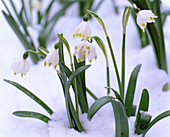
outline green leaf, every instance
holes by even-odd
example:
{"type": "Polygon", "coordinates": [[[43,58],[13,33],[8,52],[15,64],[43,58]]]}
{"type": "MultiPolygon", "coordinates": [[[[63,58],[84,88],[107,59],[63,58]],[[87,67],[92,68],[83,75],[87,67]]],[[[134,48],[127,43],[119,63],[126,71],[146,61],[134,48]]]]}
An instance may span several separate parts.
{"type": "MultiPolygon", "coordinates": [[[[27,40],[20,30],[19,27],[15,21],[12,16],[8,15],[3,11],[2,12],[3,14],[9,24],[19,39],[22,43],[24,47],[28,50],[29,49],[35,50],[35,49],[27,40]]],[[[36,54],[30,54],[31,57],[35,64],[37,63],[39,59],[38,58],[36,54]]]]}
{"type": "Polygon", "coordinates": [[[71,76],[70,76],[66,86],[69,90],[69,88],[75,77],[76,77],[83,71],[90,67],[92,65],[87,65],[80,67],[73,72],[71,76]]]}
{"type": "Polygon", "coordinates": [[[102,97],[95,101],[90,108],[88,112],[88,113],[87,117],[90,121],[92,118],[101,107],[110,102],[111,102],[113,107],[115,119],[116,131],[115,129],[116,134],[115,132],[115,137],[129,137],[129,129],[128,122],[126,114],[124,107],[120,102],[116,100],[112,97],[106,96],[108,97],[102,97]]]}
{"type": "Polygon", "coordinates": [[[8,80],[4,79],[4,81],[14,86],[20,90],[32,99],[40,105],[51,115],[53,114],[53,111],[40,99],[27,89],[22,86],[19,84],[13,81],[8,80]]]}
{"type": "Polygon", "coordinates": [[[13,115],[20,117],[33,118],[39,119],[40,120],[48,124],[48,123],[51,119],[44,115],[36,112],[28,111],[16,111],[12,113],[15,114],[13,115]]]}
{"type": "Polygon", "coordinates": [[[86,90],[89,95],[95,100],[99,99],[86,87],[86,90]]]}
{"type": "Polygon", "coordinates": [[[140,125],[139,120],[140,122],[140,112],[141,110],[145,112],[146,111],[148,111],[149,103],[149,94],[147,90],[148,89],[143,89],[143,91],[141,97],[139,106],[136,118],[135,125],[135,132],[137,133],[141,133],[140,125]]]}
{"type": "MultiPolygon", "coordinates": [[[[82,113],[87,113],[88,111],[88,105],[86,91],[86,86],[85,75],[85,71],[84,71],[79,75],[78,75],[76,79],[77,81],[77,86],[78,92],[79,102],[82,113]]],[[[74,61],[75,69],[79,69],[78,68],[85,65],[85,61],[81,62],[78,63],[76,58],[74,55],[74,61]]]]}
{"type": "Polygon", "coordinates": [[[154,119],[152,120],[150,124],[149,124],[145,130],[145,131],[142,136],[142,137],[146,136],[145,135],[149,130],[152,126],[162,119],[166,117],[170,116],[170,110],[168,110],[164,112],[159,115],[154,119]]]}
{"type": "Polygon", "coordinates": [[[167,18],[170,14],[170,11],[165,11],[167,12],[163,12],[161,15],[162,19],[162,24],[164,25],[167,18]]]}
{"type": "Polygon", "coordinates": [[[118,93],[117,91],[112,88],[107,87],[105,87],[110,89],[114,92],[116,99],[118,99],[123,105],[124,103],[121,97],[118,93]]]}
{"type": "Polygon", "coordinates": [[[65,64],[61,63],[59,65],[63,72],[64,71],[65,72],[68,78],[69,78],[72,73],[71,71],[65,64]]]}
{"type": "Polygon", "coordinates": [[[125,101],[125,107],[127,115],[129,118],[132,114],[132,110],[133,102],[135,91],[137,79],[139,71],[141,67],[141,64],[140,64],[136,66],[131,74],[130,79],[128,85],[126,96],[125,101]]]}
{"type": "Polygon", "coordinates": [[[85,131],[85,130],[82,125],[79,119],[75,110],[72,102],[70,96],[69,92],[68,95],[68,103],[67,104],[69,105],[69,109],[71,114],[73,124],[75,127],[76,130],[77,128],[79,132],[85,131]]]}

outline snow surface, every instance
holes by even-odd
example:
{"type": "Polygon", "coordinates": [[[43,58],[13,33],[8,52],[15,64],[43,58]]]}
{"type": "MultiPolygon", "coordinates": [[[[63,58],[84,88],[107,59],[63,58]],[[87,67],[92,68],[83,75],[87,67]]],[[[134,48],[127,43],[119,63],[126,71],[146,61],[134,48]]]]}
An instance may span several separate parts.
{"type": "MultiPolygon", "coordinates": [[[[55,71],[51,68],[43,68],[43,61],[39,61],[38,65],[32,65],[31,69],[25,77],[21,78],[20,75],[14,76],[10,66],[15,58],[21,57],[25,50],[20,42],[12,30],[9,26],[1,13],[0,14],[0,65],[1,63],[0,72],[0,85],[1,89],[0,104],[1,111],[0,114],[0,137],[77,137],[114,137],[114,117],[112,108],[110,104],[103,107],[94,117],[91,121],[87,121],[86,114],[80,115],[81,122],[86,130],[86,132],[81,133],[69,128],[69,125],[66,113],[64,98],[59,80],[55,71]],[[48,104],[55,112],[52,116],[52,121],[47,124],[35,119],[18,118],[11,113],[18,110],[28,110],[42,113],[50,117],[42,108],[24,94],[14,87],[4,82],[3,79],[7,79],[15,81],[26,87],[48,104]]],[[[133,20],[130,18],[127,28],[126,49],[126,86],[128,81],[130,74],[135,66],[142,63],[142,67],[139,74],[134,102],[134,104],[138,105],[143,87],[149,89],[150,99],[149,113],[154,117],[166,110],[170,109],[170,91],[165,92],[161,91],[163,86],[166,82],[170,82],[170,79],[165,72],[157,68],[152,46],[150,45],[142,49],[140,47],[140,43],[133,20]]],[[[116,1],[119,6],[120,4],[120,14],[116,15],[114,14],[111,1],[107,0],[101,7],[98,12],[97,12],[104,21],[109,35],[111,39],[118,64],[120,67],[122,34],[121,22],[124,6],[130,4],[123,0],[116,1]]],[[[104,88],[106,85],[105,66],[105,62],[103,54],[97,46],[98,59],[92,62],[92,66],[87,71],[87,85],[92,92],[98,97],[105,96],[107,92],[104,88]]],[[[70,45],[74,45],[74,40],[72,40],[72,34],[77,25],[83,20],[77,16],[77,5],[73,5],[68,11],[66,15],[61,18],[57,23],[50,41],[48,45],[48,49],[51,49],[54,43],[58,41],[55,33],[63,33],[70,43],[70,45]]],[[[170,117],[164,119],[159,122],[147,133],[146,137],[170,137],[170,117]]],[[[170,73],[170,18],[168,18],[164,27],[168,67],[170,73]]],[[[106,39],[99,23],[93,18],[89,23],[92,30],[92,34],[100,36],[106,44],[106,39]]],[[[113,68],[110,58],[110,67],[111,87],[117,90],[117,85],[113,68]]],[[[134,134],[134,117],[129,118],[130,137],[141,137],[134,134]]],[[[95,101],[89,96],[88,99],[90,105],[95,101]]],[[[69,61],[67,52],[65,52],[67,63],[69,66],[69,61]]],[[[166,6],[170,6],[168,0],[164,0],[166,6]]],[[[2,3],[0,3],[0,7],[3,9],[2,3]]],[[[36,37],[35,33],[32,35],[36,37]]]]}

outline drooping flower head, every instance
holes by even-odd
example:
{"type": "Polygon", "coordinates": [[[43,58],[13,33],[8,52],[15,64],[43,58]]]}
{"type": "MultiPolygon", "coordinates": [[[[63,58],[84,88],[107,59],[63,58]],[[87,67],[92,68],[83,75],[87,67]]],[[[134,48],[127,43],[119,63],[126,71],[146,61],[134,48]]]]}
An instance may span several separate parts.
{"type": "Polygon", "coordinates": [[[26,74],[29,70],[30,68],[30,64],[28,60],[27,61],[28,56],[28,52],[25,52],[22,59],[18,59],[14,61],[11,67],[11,68],[14,72],[14,75],[18,74],[16,73],[21,74],[22,78],[25,74],[26,76],[26,74]]]}
{"type": "Polygon", "coordinates": [[[88,20],[89,18],[85,16],[83,19],[83,20],[76,29],[73,35],[73,38],[78,37],[79,37],[85,40],[91,40],[91,32],[90,28],[88,24],[88,20]]]}
{"type": "Polygon", "coordinates": [[[97,59],[97,54],[95,48],[96,47],[92,44],[86,41],[82,41],[75,46],[75,50],[74,54],[76,57],[78,62],[86,61],[85,60],[87,56],[87,60],[88,58],[89,62],[92,62],[93,59],[97,59]]]}
{"type": "Polygon", "coordinates": [[[151,23],[156,21],[153,19],[158,17],[153,13],[152,12],[151,10],[140,10],[137,15],[137,23],[144,33],[145,30],[144,30],[146,27],[147,23],[151,23]]]}
{"type": "Polygon", "coordinates": [[[32,5],[33,8],[39,10],[37,11],[41,11],[42,5],[41,1],[39,0],[33,0],[32,5]]]}
{"type": "Polygon", "coordinates": [[[58,48],[60,44],[61,43],[58,43],[54,45],[54,49],[48,53],[46,57],[44,62],[44,66],[48,66],[46,65],[51,66],[53,65],[54,69],[56,69],[59,62],[59,59],[58,48]]]}

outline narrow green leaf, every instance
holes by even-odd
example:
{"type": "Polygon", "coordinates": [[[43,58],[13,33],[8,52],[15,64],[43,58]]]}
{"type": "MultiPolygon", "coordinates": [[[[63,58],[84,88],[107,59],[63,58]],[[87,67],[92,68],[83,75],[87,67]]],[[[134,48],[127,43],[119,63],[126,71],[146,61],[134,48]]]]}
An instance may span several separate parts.
{"type": "Polygon", "coordinates": [[[48,124],[48,123],[51,119],[44,115],[36,112],[28,111],[16,111],[12,113],[15,114],[13,115],[20,117],[33,118],[39,119],[40,120],[48,124]]]}
{"type": "Polygon", "coordinates": [[[139,124],[140,113],[141,109],[142,111],[146,111],[147,112],[148,111],[149,103],[149,94],[147,90],[148,89],[143,89],[143,91],[141,97],[139,106],[136,118],[135,125],[135,132],[138,133],[140,132],[140,124],[139,126],[140,122],[139,124]]]}
{"type": "MultiPolygon", "coordinates": [[[[19,27],[15,21],[12,16],[8,15],[3,11],[2,12],[3,14],[9,24],[18,37],[20,41],[21,41],[23,45],[27,50],[30,49],[35,50],[35,49],[27,40],[20,30],[19,27]]],[[[35,64],[37,63],[39,59],[38,58],[36,54],[30,54],[31,57],[35,64]]]]}
{"type": "Polygon", "coordinates": [[[68,89],[70,85],[76,76],[77,76],[83,71],[90,67],[92,65],[86,65],[81,67],[80,67],[74,71],[70,77],[69,78],[68,82],[67,83],[67,84],[68,89]]]}
{"type": "MultiPolygon", "coordinates": [[[[81,74],[77,76],[76,81],[77,79],[77,84],[78,94],[79,102],[82,113],[87,113],[88,111],[88,104],[87,100],[86,87],[85,75],[85,71],[84,71],[82,72],[81,73],[81,74]]],[[[74,63],[75,69],[79,69],[78,68],[83,66],[85,65],[85,61],[81,62],[78,63],[76,58],[74,55],[74,63]]]]}
{"type": "Polygon", "coordinates": [[[87,117],[90,121],[92,118],[99,109],[106,104],[110,102],[112,103],[115,118],[115,122],[116,128],[115,130],[116,134],[115,132],[115,137],[129,137],[129,129],[128,122],[126,114],[124,107],[120,102],[116,100],[112,97],[106,96],[108,97],[102,97],[95,101],[90,108],[88,112],[88,113],[87,117]]]}
{"type": "Polygon", "coordinates": [[[167,12],[163,12],[161,15],[162,19],[162,24],[164,25],[167,18],[170,14],[170,11],[165,11],[167,12]]]}
{"type": "Polygon", "coordinates": [[[128,85],[126,96],[125,101],[125,107],[128,118],[129,117],[131,116],[132,112],[133,101],[135,92],[136,84],[139,71],[141,67],[141,64],[140,64],[136,66],[131,74],[130,79],[128,85]]]}
{"type": "Polygon", "coordinates": [[[14,86],[20,90],[32,99],[40,105],[51,115],[53,114],[53,111],[40,99],[27,89],[22,86],[19,84],[13,81],[8,80],[4,79],[4,81],[14,86]]]}
{"type": "Polygon", "coordinates": [[[72,73],[71,71],[65,64],[61,63],[59,65],[61,69],[65,72],[68,78],[69,78],[72,73]]]}
{"type": "Polygon", "coordinates": [[[145,130],[145,131],[142,136],[142,137],[146,136],[145,135],[153,125],[154,125],[159,121],[164,118],[170,116],[170,110],[168,110],[164,112],[159,115],[154,119],[152,120],[150,124],[149,124],[145,130]]]}
{"type": "Polygon", "coordinates": [[[68,97],[68,103],[72,118],[73,119],[72,122],[74,122],[75,129],[78,129],[79,132],[85,131],[85,130],[82,125],[79,119],[75,110],[72,102],[70,96],[69,92],[68,95],[69,99],[68,97]]]}
{"type": "Polygon", "coordinates": [[[108,87],[105,87],[110,89],[114,92],[116,99],[118,99],[123,105],[124,103],[121,97],[118,93],[117,91],[112,88],[108,87]]]}
{"type": "Polygon", "coordinates": [[[95,100],[99,99],[86,87],[86,90],[89,95],[95,100]]]}

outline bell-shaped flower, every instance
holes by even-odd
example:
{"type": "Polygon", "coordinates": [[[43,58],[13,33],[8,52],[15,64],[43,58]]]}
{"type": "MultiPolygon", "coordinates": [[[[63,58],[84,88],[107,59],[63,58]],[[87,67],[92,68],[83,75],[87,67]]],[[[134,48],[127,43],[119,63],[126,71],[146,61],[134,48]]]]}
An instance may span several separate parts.
{"type": "Polygon", "coordinates": [[[156,21],[153,19],[158,17],[153,13],[152,12],[151,10],[140,10],[137,15],[137,23],[139,26],[143,31],[143,32],[146,30],[144,30],[146,27],[147,23],[151,23],[156,21]]]}
{"type": "Polygon", "coordinates": [[[87,21],[82,21],[76,29],[73,35],[73,38],[78,37],[79,37],[85,40],[91,40],[91,31],[87,21]]]}
{"type": "Polygon", "coordinates": [[[75,50],[74,54],[76,57],[78,62],[81,62],[85,60],[86,56],[86,45],[87,45],[85,41],[84,41],[82,42],[81,42],[75,46],[75,50]]]}
{"type": "Polygon", "coordinates": [[[53,50],[47,54],[47,55],[44,62],[44,66],[48,66],[46,65],[51,66],[53,65],[54,69],[56,69],[59,62],[59,57],[58,50],[54,48],[54,50],[53,50]]]}
{"type": "Polygon", "coordinates": [[[32,5],[33,8],[39,10],[37,11],[41,11],[42,5],[41,1],[39,0],[33,0],[32,5]]]}
{"type": "Polygon", "coordinates": [[[87,60],[88,58],[89,62],[92,62],[93,59],[97,59],[97,54],[95,48],[96,47],[92,44],[86,41],[83,41],[81,42],[75,46],[75,53],[74,53],[77,59],[77,62],[80,62],[85,60],[87,56],[87,60]]]}
{"type": "Polygon", "coordinates": [[[87,59],[90,61],[88,62],[92,62],[93,59],[97,59],[97,53],[94,45],[90,44],[92,45],[90,45],[86,47],[87,51],[87,59]]]}
{"type": "Polygon", "coordinates": [[[26,74],[29,70],[30,68],[30,64],[28,60],[27,61],[28,53],[25,54],[27,54],[25,58],[24,55],[22,59],[18,59],[14,60],[13,64],[12,64],[11,68],[14,72],[14,75],[19,74],[21,74],[22,78],[25,74],[26,76],[26,74]]]}

